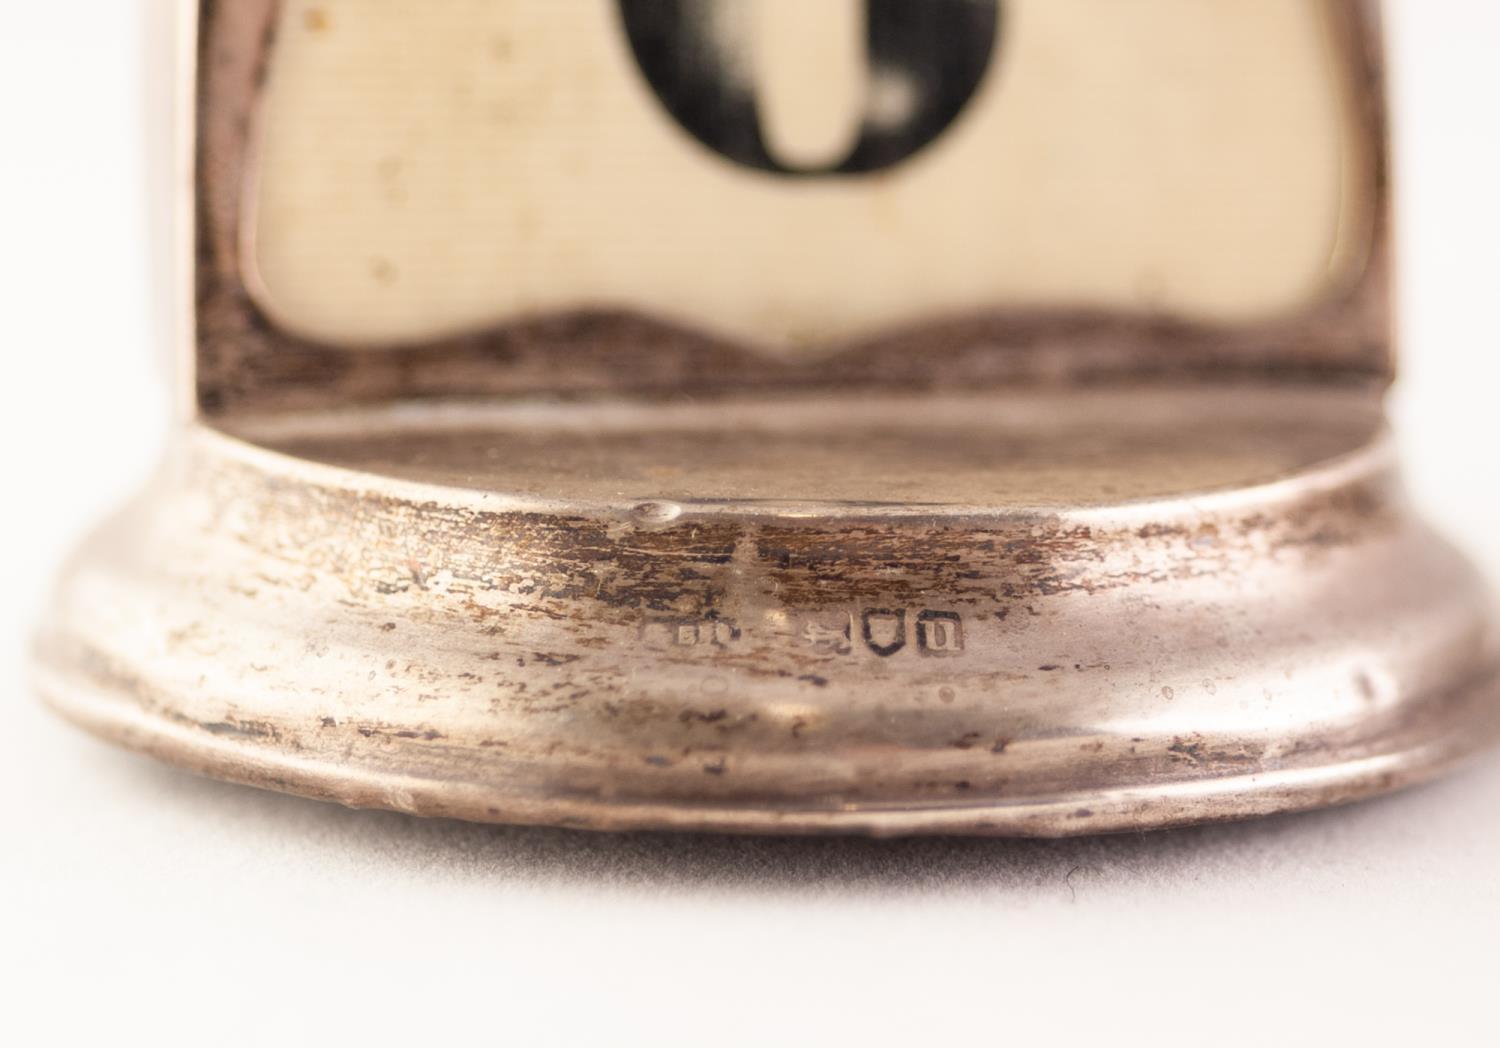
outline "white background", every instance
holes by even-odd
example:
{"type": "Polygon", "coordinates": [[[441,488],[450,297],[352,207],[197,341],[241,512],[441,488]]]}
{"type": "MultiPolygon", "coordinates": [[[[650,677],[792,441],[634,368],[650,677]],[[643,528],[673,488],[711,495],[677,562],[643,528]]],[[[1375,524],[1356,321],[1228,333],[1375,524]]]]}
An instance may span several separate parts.
{"type": "MultiPolygon", "coordinates": [[[[1349,809],[1235,826],[1063,843],[796,841],[580,834],[466,826],[344,810],[194,779],[92,741],[53,720],[26,691],[23,653],[30,622],[58,560],[85,527],[142,481],[164,439],[167,401],[151,306],[141,122],[139,0],[0,0],[0,464],[0,798],[0,1043],[942,1044],[960,1036],[998,1043],[1500,1043],[1495,943],[1500,935],[1500,753],[1430,787],[1349,809]]],[[[1500,504],[1492,455],[1500,433],[1497,297],[1500,293],[1500,5],[1477,0],[1395,0],[1392,10],[1401,137],[1404,376],[1393,403],[1414,490],[1435,519],[1500,577],[1500,504]]]]}

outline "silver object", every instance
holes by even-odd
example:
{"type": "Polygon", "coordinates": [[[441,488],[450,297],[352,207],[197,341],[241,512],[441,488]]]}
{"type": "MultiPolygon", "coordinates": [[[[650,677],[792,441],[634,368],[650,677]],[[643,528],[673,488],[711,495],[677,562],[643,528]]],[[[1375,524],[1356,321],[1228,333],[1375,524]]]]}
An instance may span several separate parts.
{"type": "MultiPolygon", "coordinates": [[[[1388,199],[1376,16],[1366,3],[1311,4],[1348,91],[1351,169],[1334,257],[1312,296],[1279,311],[1151,306],[1183,284],[1142,290],[1141,304],[1028,305],[1024,294],[799,350],[730,337],[739,303],[680,292],[690,323],[548,283],[537,295],[577,295],[577,305],[412,337],[400,295],[332,283],[299,307],[285,282],[307,253],[277,250],[341,203],[277,228],[307,175],[341,164],[338,141],[283,165],[292,103],[357,119],[377,107],[370,88],[318,95],[321,40],[352,63],[396,31],[353,4],[203,4],[186,95],[194,98],[194,307],[184,423],[154,484],[79,551],[39,636],[37,677],[49,703],[89,730],[179,765],[238,782],[414,814],[611,829],[1058,835],[1146,828],[1323,806],[1390,790],[1433,775],[1496,738],[1496,634],[1487,596],[1471,568],[1420,522],[1400,489],[1380,402],[1390,376],[1388,199]],[[355,330],[371,316],[390,340],[355,330]]],[[[865,146],[803,171],[775,158],[801,149],[795,127],[757,153],[711,120],[642,102],[637,115],[683,142],[682,201],[726,183],[774,209],[825,190],[830,224],[845,186],[889,186],[953,159],[945,135],[983,136],[1009,88],[994,70],[962,86],[977,98],[880,154],[865,146]]],[[[723,39],[638,2],[596,33],[642,63],[644,84],[674,83],[651,41],[710,49],[723,39]]],[[[354,212],[335,248],[373,228],[411,242],[420,153],[371,164],[390,211],[354,212]]],[[[1019,70],[1044,24],[1038,6],[999,5],[997,62],[1019,70]]],[[[1065,274],[1106,273],[1100,230],[1083,219],[1063,229],[1065,274]]],[[[491,38],[487,61],[514,63],[533,33],[583,31],[517,21],[516,37],[491,38]]],[[[427,170],[463,210],[444,109],[428,128],[450,162],[427,170]]],[[[1135,0],[1114,9],[1163,38],[1159,6],[1135,0]]],[[[378,288],[409,278],[413,263],[378,257],[369,270],[378,288]]],[[[903,294],[949,263],[937,256],[905,271],[903,294]]],[[[1255,20],[1279,5],[1224,5],[1214,17],[1255,20]]],[[[829,327],[854,324],[885,301],[827,315],[829,327]]],[[[415,58],[413,90],[451,64],[415,58]]],[[[462,28],[462,3],[419,9],[462,28]]],[[[716,252],[771,248],[748,231],[716,252]]],[[[612,105],[628,89],[589,66],[612,105]]],[[[1000,256],[995,280],[1031,278],[1000,256]]],[[[1163,91],[1148,69],[1136,74],[1143,97],[1163,91]]],[[[669,266],[641,245],[640,271],[669,266]]]]}

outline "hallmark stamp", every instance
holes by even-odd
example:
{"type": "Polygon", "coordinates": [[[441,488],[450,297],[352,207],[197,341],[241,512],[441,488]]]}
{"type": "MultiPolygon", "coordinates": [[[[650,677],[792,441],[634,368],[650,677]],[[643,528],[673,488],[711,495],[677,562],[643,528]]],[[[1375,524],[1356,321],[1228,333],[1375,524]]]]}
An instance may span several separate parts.
{"type": "Polygon", "coordinates": [[[651,650],[663,651],[677,649],[726,648],[741,639],[742,630],[732,622],[716,618],[649,618],[642,623],[639,634],[642,645],[651,650]]]}
{"type": "Polygon", "coordinates": [[[917,643],[920,653],[925,656],[948,657],[960,654],[964,651],[964,635],[962,617],[957,612],[925,610],[918,616],[916,625],[917,643]]]}
{"type": "Polygon", "coordinates": [[[862,613],[862,640],[872,652],[881,657],[891,657],[907,646],[907,615],[905,610],[869,609],[862,613]]]}
{"type": "Polygon", "coordinates": [[[826,620],[820,621],[811,619],[804,623],[800,635],[801,640],[816,651],[825,654],[848,655],[853,651],[853,617],[846,613],[832,621],[826,620]]]}

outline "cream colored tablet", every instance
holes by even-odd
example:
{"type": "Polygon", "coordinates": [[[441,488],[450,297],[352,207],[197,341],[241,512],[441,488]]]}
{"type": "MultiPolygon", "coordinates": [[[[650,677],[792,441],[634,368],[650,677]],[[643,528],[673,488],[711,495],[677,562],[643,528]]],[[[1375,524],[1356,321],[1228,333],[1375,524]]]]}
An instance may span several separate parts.
{"type": "Polygon", "coordinates": [[[892,0],[286,0],[271,60],[259,132],[260,161],[245,220],[246,269],[261,305],[289,331],[349,347],[410,342],[583,308],[626,309],[784,353],[807,352],[933,319],[999,308],[1111,309],[1235,323],[1284,314],[1311,304],[1363,249],[1372,206],[1345,58],[1336,48],[1326,5],[1305,0],[892,0]]]}

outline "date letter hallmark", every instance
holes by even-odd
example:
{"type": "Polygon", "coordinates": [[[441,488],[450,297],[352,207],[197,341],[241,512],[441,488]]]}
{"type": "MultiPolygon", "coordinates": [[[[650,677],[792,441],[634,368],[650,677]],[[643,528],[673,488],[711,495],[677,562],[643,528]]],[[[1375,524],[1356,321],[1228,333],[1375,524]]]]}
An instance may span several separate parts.
{"type": "Polygon", "coordinates": [[[918,649],[923,656],[950,657],[964,652],[965,641],[962,618],[957,612],[925,610],[918,616],[916,624],[918,649]]]}

